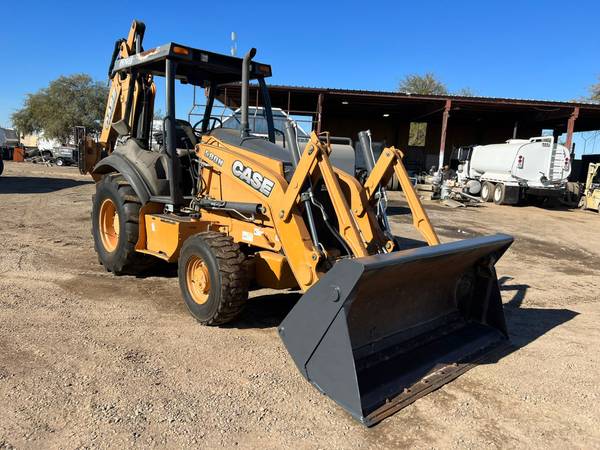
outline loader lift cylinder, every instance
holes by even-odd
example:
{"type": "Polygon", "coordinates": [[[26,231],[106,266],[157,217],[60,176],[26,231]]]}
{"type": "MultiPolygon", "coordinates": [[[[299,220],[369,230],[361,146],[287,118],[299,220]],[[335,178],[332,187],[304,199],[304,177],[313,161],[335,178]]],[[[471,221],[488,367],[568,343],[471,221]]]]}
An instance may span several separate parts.
{"type": "MultiPolygon", "coordinates": [[[[320,248],[319,244],[315,221],[312,209],[311,199],[312,193],[312,185],[309,179],[308,182],[308,189],[303,193],[304,197],[303,201],[305,205],[308,225],[312,240],[315,247],[320,248]]],[[[294,168],[297,168],[300,158],[300,154],[297,141],[297,137],[295,128],[295,124],[286,121],[284,130],[285,138],[288,142],[294,168]]]]}

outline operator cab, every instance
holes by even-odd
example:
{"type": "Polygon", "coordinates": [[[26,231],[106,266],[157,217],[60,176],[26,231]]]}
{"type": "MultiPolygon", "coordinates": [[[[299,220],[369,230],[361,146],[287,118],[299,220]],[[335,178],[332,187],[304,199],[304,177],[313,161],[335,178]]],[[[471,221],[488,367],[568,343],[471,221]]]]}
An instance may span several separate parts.
{"type": "MultiPolygon", "coordinates": [[[[243,59],[192,48],[172,42],[143,52],[140,44],[137,52],[128,57],[120,58],[115,54],[109,70],[110,77],[120,76],[123,80],[128,74],[135,78],[139,93],[133,106],[133,89],[125,106],[124,119],[111,124],[119,136],[113,154],[130,161],[132,166],[137,168],[141,184],[145,185],[150,200],[175,207],[184,205],[190,196],[194,194],[197,171],[194,149],[203,134],[210,134],[224,141],[260,154],[283,161],[285,167],[291,158],[289,152],[276,143],[270,99],[265,78],[271,76],[271,66],[252,61],[257,50],[252,49],[243,59]],[[216,93],[220,85],[242,82],[242,103],[239,129],[214,127],[222,124],[221,118],[211,115],[216,93]],[[207,104],[202,120],[192,126],[188,121],[176,119],[175,111],[175,81],[204,88],[207,96],[207,104]],[[266,125],[263,136],[251,134],[248,122],[248,87],[250,79],[257,81],[261,92],[266,125]],[[152,123],[154,91],[153,77],[164,77],[166,85],[165,93],[166,113],[160,130],[152,130],[152,123]]],[[[97,173],[107,170],[101,160],[93,171],[97,173]]],[[[116,99],[109,99],[108,109],[115,107],[116,99]]]]}

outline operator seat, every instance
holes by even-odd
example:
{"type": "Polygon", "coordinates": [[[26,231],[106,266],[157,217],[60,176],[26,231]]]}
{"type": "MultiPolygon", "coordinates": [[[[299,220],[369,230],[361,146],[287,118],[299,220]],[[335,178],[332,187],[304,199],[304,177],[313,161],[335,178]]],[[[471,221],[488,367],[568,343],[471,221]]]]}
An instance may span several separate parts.
{"type": "MultiPolygon", "coordinates": [[[[175,119],[176,141],[176,145],[178,156],[187,156],[185,151],[193,153],[198,140],[190,123],[187,121],[180,119],[175,119]]],[[[163,130],[153,133],[154,139],[158,145],[159,151],[161,153],[166,153],[163,131],[163,130]]]]}

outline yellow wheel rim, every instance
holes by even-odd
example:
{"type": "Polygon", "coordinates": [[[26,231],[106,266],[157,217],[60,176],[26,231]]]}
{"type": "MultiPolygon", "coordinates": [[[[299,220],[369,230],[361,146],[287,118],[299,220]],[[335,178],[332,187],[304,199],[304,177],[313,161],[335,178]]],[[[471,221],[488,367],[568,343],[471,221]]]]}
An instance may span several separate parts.
{"type": "Polygon", "coordinates": [[[119,235],[120,230],[119,219],[115,203],[111,199],[107,199],[101,204],[99,218],[99,228],[101,240],[105,249],[108,253],[115,251],[118,245],[119,235]]]}
{"type": "Polygon", "coordinates": [[[206,263],[199,257],[194,255],[189,258],[186,265],[186,279],[188,290],[193,300],[198,304],[203,304],[207,302],[209,297],[211,283],[210,282],[210,274],[206,263]]]}

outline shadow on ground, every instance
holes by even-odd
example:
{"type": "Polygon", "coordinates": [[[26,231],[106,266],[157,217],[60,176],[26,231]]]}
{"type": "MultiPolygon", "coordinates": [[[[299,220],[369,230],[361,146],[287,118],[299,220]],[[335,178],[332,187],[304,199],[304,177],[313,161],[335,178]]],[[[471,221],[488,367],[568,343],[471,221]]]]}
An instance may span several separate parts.
{"type": "Polygon", "coordinates": [[[526,296],[529,286],[525,284],[507,284],[513,279],[510,277],[503,277],[499,279],[500,290],[503,292],[514,292],[513,297],[504,305],[504,309],[509,333],[513,350],[506,352],[508,354],[517,349],[524,347],[553,329],[569,321],[578,315],[577,312],[567,309],[537,308],[523,308],[522,304],[526,296]]]}
{"type": "Polygon", "coordinates": [[[303,294],[297,291],[288,291],[286,292],[279,292],[268,294],[258,295],[248,300],[247,304],[238,320],[229,325],[234,328],[272,328],[276,327],[280,324],[303,294]]]}
{"type": "MultiPolygon", "coordinates": [[[[567,309],[535,308],[521,307],[526,297],[529,286],[525,284],[510,284],[511,277],[503,277],[498,280],[501,292],[514,292],[513,297],[503,306],[510,337],[510,344],[500,353],[480,362],[485,363],[493,363],[505,356],[529,344],[555,328],[569,321],[578,315],[577,312],[567,309]]],[[[302,294],[295,291],[259,295],[250,299],[244,311],[238,320],[229,325],[235,328],[273,328],[278,326],[297,302],[302,294]]]]}
{"type": "Polygon", "coordinates": [[[32,177],[10,176],[0,176],[0,194],[36,194],[49,193],[88,184],[92,184],[93,180],[77,180],[62,178],[32,177]]]}

